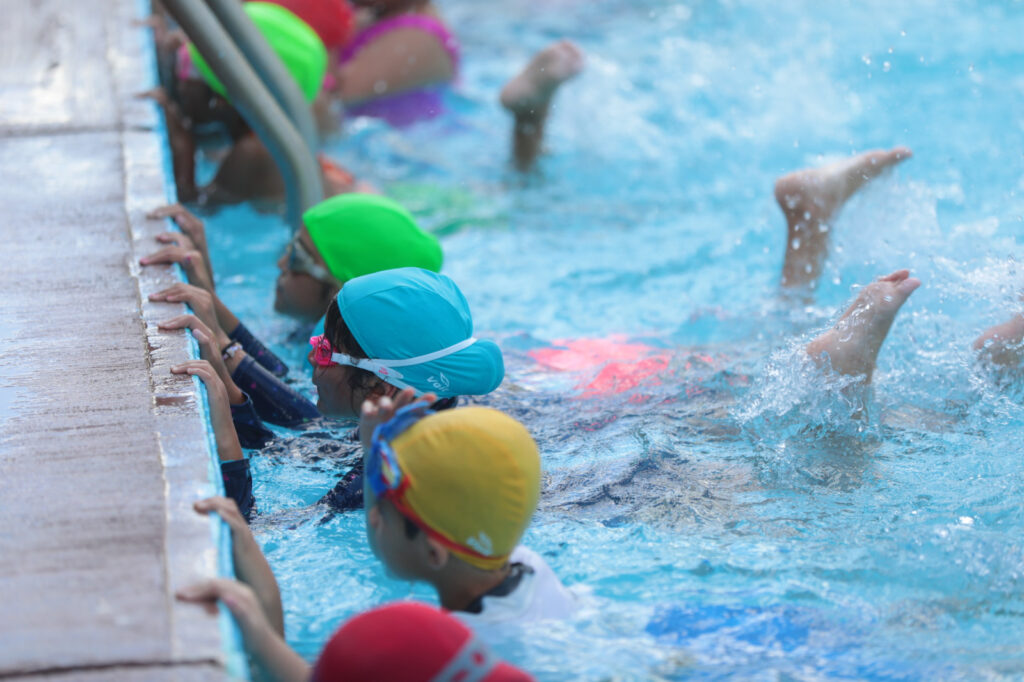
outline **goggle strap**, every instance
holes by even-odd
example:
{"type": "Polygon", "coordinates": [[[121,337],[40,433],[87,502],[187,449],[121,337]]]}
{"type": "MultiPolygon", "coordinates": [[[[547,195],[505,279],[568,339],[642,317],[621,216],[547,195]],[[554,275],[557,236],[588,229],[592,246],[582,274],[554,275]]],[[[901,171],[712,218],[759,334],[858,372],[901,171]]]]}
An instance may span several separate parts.
{"type": "Polygon", "coordinates": [[[401,373],[388,371],[395,368],[422,364],[448,356],[472,345],[478,340],[474,337],[470,337],[456,344],[434,352],[406,359],[356,358],[344,353],[332,353],[331,361],[336,363],[350,366],[370,371],[388,383],[400,389],[412,388],[418,397],[424,392],[399,380],[401,373]]]}
{"type": "Polygon", "coordinates": [[[415,523],[423,532],[449,549],[481,559],[493,561],[502,557],[483,554],[469,547],[452,540],[427,524],[404,502],[403,495],[396,490],[388,490],[385,497],[390,500],[401,513],[415,523]]]}
{"type": "Polygon", "coordinates": [[[391,359],[373,358],[374,362],[387,367],[401,367],[422,364],[445,357],[460,351],[474,344],[478,340],[474,337],[470,337],[462,341],[434,352],[406,359],[391,359]]]}

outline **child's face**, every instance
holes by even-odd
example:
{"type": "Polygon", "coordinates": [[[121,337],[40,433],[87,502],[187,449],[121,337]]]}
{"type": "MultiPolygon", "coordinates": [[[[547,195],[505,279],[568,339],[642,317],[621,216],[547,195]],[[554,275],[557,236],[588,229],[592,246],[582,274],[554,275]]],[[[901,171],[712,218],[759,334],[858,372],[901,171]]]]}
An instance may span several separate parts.
{"type": "MultiPolygon", "coordinates": [[[[276,284],[274,308],[279,312],[305,320],[318,320],[330,303],[334,292],[333,288],[305,272],[292,270],[287,250],[279,259],[277,264],[280,271],[276,284]]],[[[302,230],[297,236],[307,253],[316,254],[316,250],[307,234],[302,230]]]]}
{"type": "Polygon", "coordinates": [[[312,362],[313,350],[308,355],[309,362],[313,367],[313,382],[317,389],[317,407],[322,414],[332,417],[345,418],[358,418],[360,405],[366,397],[365,393],[350,386],[349,378],[353,368],[342,365],[335,365],[328,367],[321,367],[312,362]]]}
{"type": "Polygon", "coordinates": [[[364,494],[367,537],[374,555],[381,560],[390,575],[403,580],[416,580],[423,576],[421,551],[424,537],[422,533],[411,539],[406,535],[404,518],[388,500],[377,500],[368,484],[364,484],[364,494]]]}

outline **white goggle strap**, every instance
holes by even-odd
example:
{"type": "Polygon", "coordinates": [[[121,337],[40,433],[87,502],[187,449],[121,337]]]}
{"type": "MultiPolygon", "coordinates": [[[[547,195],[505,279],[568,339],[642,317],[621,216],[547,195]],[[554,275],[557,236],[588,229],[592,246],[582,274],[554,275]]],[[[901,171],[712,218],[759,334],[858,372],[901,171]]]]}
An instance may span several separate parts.
{"type": "MultiPolygon", "coordinates": [[[[460,351],[472,345],[478,340],[474,337],[470,337],[460,342],[434,352],[405,359],[355,358],[345,353],[333,353],[331,358],[333,362],[367,370],[400,389],[411,388],[399,380],[404,376],[394,367],[412,366],[426,363],[442,358],[460,351]]],[[[413,388],[417,395],[421,395],[423,391],[413,388]]]]}

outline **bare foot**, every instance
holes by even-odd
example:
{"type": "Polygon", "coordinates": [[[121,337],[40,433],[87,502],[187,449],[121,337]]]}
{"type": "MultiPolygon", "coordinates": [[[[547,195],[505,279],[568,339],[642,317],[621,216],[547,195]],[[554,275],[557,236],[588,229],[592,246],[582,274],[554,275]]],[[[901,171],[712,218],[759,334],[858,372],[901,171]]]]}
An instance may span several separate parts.
{"type": "Polygon", "coordinates": [[[819,366],[829,362],[834,370],[844,375],[864,375],[865,383],[870,382],[878,354],[898,311],[913,291],[921,285],[920,280],[909,277],[909,270],[900,270],[882,277],[866,286],[832,329],[828,330],[807,345],[806,351],[819,366]]]}
{"type": "Polygon", "coordinates": [[[887,151],[874,150],[820,168],[802,170],[781,177],[775,184],[775,197],[786,218],[788,228],[786,257],[783,269],[782,286],[786,288],[815,285],[820,276],[824,260],[827,255],[831,223],[847,200],[865,184],[889,168],[912,156],[911,149],[898,147],[887,151]]]}
{"type": "Polygon", "coordinates": [[[547,106],[560,85],[577,75],[583,69],[583,53],[576,45],[567,40],[561,40],[550,45],[534,55],[529,64],[503,87],[500,97],[501,104],[514,114],[540,114],[547,106]]]}
{"type": "Polygon", "coordinates": [[[562,40],[548,46],[536,54],[528,65],[505,85],[500,96],[501,104],[514,115],[514,121],[512,145],[515,164],[520,171],[527,171],[532,167],[540,153],[544,132],[544,127],[552,98],[561,85],[578,74],[583,69],[583,56],[581,50],[570,41],[562,40]]]}
{"type": "Polygon", "coordinates": [[[981,351],[978,356],[996,366],[1010,369],[1018,367],[1024,360],[1024,314],[1018,314],[1007,321],[989,328],[976,339],[973,345],[974,350],[981,351]]]}

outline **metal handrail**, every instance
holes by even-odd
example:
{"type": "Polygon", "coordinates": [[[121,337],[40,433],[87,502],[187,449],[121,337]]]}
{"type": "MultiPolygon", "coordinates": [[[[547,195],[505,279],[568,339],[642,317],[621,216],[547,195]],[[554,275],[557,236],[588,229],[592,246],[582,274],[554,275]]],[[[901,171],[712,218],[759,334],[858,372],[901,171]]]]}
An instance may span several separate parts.
{"type": "MultiPolygon", "coordinates": [[[[204,0],[163,0],[164,6],[188,35],[224,87],[232,103],[268,148],[283,176],[286,190],[287,218],[294,230],[302,225],[301,216],[304,211],[322,200],[323,190],[319,164],[306,141],[204,0]]],[[[272,53],[263,59],[281,61],[272,53]]]]}
{"type": "Polygon", "coordinates": [[[297,83],[262,33],[249,18],[239,0],[207,0],[207,4],[218,18],[221,24],[231,37],[303,137],[310,149],[316,149],[318,142],[317,130],[310,107],[297,83]]]}

